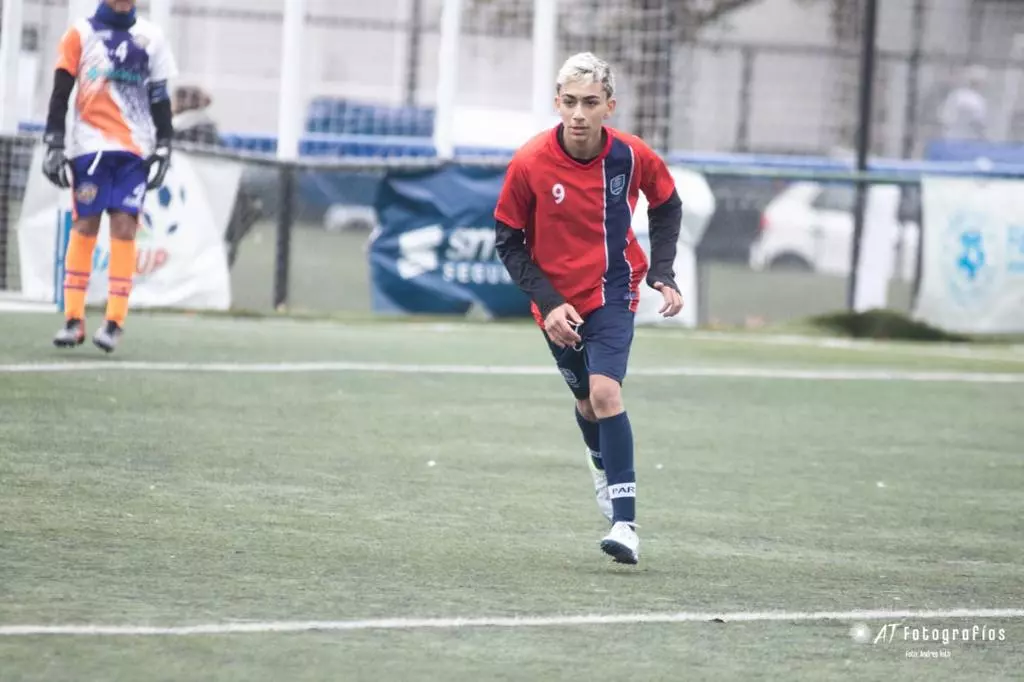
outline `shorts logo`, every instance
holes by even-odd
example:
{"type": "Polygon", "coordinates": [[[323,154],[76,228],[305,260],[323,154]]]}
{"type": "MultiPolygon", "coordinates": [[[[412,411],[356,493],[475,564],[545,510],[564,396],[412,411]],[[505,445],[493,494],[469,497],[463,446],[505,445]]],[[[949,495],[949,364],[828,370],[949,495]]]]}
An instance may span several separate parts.
{"type": "Polygon", "coordinates": [[[130,208],[139,209],[141,208],[145,193],[146,187],[146,183],[141,183],[136,186],[131,194],[124,199],[123,205],[130,208]]]}
{"type": "Polygon", "coordinates": [[[564,379],[569,386],[573,388],[579,388],[579,380],[573,371],[567,368],[560,368],[560,371],[564,379]]]}
{"type": "Polygon", "coordinates": [[[613,196],[617,196],[621,194],[625,186],[626,178],[624,174],[620,174],[614,177],[613,177],[609,185],[610,191],[613,196]]]}
{"type": "Polygon", "coordinates": [[[75,197],[78,202],[84,204],[91,204],[96,198],[98,194],[98,188],[95,184],[89,183],[83,183],[75,192],[75,197]]]}

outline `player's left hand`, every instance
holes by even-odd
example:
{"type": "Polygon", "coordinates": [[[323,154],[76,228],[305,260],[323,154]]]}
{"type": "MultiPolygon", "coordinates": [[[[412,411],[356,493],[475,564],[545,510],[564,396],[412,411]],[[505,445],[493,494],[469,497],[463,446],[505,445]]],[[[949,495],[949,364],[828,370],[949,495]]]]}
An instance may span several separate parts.
{"type": "Polygon", "coordinates": [[[158,141],[153,153],[146,159],[147,185],[147,190],[157,189],[162,186],[170,163],[171,150],[170,143],[165,141],[158,141]],[[155,175],[152,170],[153,166],[156,166],[155,175]]]}
{"type": "Polygon", "coordinates": [[[681,294],[676,289],[661,282],[655,282],[652,287],[661,292],[665,302],[658,312],[665,317],[672,317],[676,315],[681,311],[683,304],[681,294]]]}
{"type": "Polygon", "coordinates": [[[66,189],[71,187],[70,164],[65,154],[64,141],[63,135],[55,134],[48,134],[44,139],[46,150],[42,165],[44,175],[58,188],[66,189]]]}

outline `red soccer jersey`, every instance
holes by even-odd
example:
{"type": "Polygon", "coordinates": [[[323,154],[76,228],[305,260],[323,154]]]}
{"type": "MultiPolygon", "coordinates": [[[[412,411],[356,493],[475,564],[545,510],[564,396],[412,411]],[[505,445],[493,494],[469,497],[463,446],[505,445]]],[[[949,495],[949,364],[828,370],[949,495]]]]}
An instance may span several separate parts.
{"type": "MultiPolygon", "coordinates": [[[[632,229],[631,218],[641,190],[653,209],[670,198],[676,186],[663,160],[639,138],[605,126],[607,141],[600,155],[585,164],[570,157],[557,139],[561,125],[536,136],[518,150],[510,162],[494,214],[495,218],[513,228],[526,230],[525,240],[533,260],[558,291],[583,316],[611,301],[629,301],[630,310],[637,310],[640,284],[646,276],[649,262],[632,229]]],[[[535,319],[543,328],[543,321],[535,301],[531,307],[535,319]]]]}

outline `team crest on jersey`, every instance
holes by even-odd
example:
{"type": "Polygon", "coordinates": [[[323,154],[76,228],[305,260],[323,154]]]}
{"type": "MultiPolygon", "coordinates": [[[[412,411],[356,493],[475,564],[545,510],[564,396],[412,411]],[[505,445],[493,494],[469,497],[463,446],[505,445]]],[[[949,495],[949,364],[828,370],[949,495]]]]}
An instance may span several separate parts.
{"type": "Polygon", "coordinates": [[[625,186],[626,181],[626,177],[624,174],[620,174],[612,178],[609,186],[612,195],[617,196],[621,194],[625,186]]]}
{"type": "Polygon", "coordinates": [[[82,204],[91,204],[96,199],[98,192],[98,188],[95,184],[89,183],[85,183],[76,189],[75,196],[78,202],[82,204]]]}

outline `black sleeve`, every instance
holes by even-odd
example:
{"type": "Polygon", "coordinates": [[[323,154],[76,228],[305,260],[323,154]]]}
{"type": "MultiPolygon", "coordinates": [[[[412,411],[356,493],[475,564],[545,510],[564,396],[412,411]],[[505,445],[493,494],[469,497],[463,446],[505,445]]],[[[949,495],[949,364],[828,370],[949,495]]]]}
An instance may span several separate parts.
{"type": "Polygon", "coordinates": [[[651,265],[646,280],[649,285],[660,282],[677,290],[680,290],[674,279],[674,265],[681,226],[682,206],[678,193],[674,190],[670,198],[657,207],[648,209],[649,227],[651,246],[651,265]]]}
{"type": "Polygon", "coordinates": [[[53,89],[51,95],[45,132],[47,136],[55,134],[62,136],[65,134],[65,124],[69,100],[75,84],[75,78],[67,71],[63,69],[55,70],[53,89]]]}
{"type": "Polygon", "coordinates": [[[521,290],[529,296],[537,305],[542,316],[546,317],[550,311],[564,303],[565,299],[558,292],[532,259],[526,246],[524,230],[515,229],[500,221],[496,221],[496,236],[495,243],[498,254],[513,280],[521,290]]]}
{"type": "Polygon", "coordinates": [[[164,99],[159,101],[151,102],[151,112],[155,127],[156,127],[157,141],[169,143],[173,137],[172,113],[170,100],[164,99]]]}

